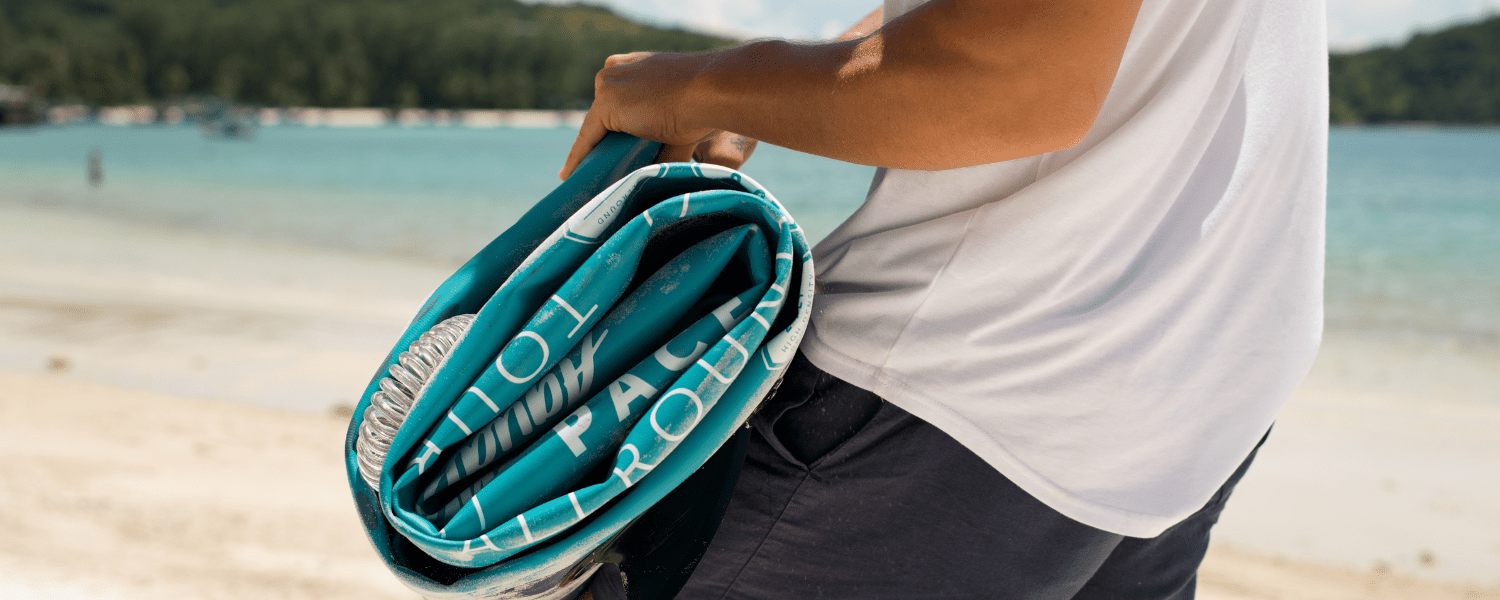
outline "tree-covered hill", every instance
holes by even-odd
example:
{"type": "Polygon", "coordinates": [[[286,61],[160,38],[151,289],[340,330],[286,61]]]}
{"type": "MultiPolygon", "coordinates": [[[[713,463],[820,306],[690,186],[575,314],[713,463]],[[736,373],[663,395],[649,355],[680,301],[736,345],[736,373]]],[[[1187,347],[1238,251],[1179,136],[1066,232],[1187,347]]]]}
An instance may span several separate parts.
{"type": "Polygon", "coordinates": [[[698,51],[727,45],[729,40],[678,30],[664,30],[633,23],[604,8],[584,5],[527,5],[514,0],[0,0],[0,83],[23,84],[48,101],[112,105],[150,102],[191,94],[212,94],[241,103],[284,106],[383,107],[561,108],[586,107],[592,96],[593,75],[609,54],[641,50],[698,51]]]}
{"type": "MultiPolygon", "coordinates": [[[[664,30],[633,23],[602,7],[531,5],[514,0],[0,0],[0,83],[24,84],[46,101],[113,105],[159,101],[192,94],[211,94],[242,103],[280,106],[313,105],[336,107],[566,108],[586,106],[592,97],[592,76],[609,54],[639,50],[694,51],[723,46],[733,41],[680,30],[664,30]]],[[[1480,22],[1415,36],[1404,45],[1330,56],[1330,118],[1335,122],[1428,121],[1478,123],[1500,123],[1500,16],[1480,22]]]]}
{"type": "Polygon", "coordinates": [[[1356,53],[1335,54],[1330,57],[1330,117],[1335,122],[1431,121],[1435,122],[1500,123],[1500,16],[1479,22],[1455,27],[1443,31],[1416,35],[1400,48],[1384,47],[1356,53]]]}

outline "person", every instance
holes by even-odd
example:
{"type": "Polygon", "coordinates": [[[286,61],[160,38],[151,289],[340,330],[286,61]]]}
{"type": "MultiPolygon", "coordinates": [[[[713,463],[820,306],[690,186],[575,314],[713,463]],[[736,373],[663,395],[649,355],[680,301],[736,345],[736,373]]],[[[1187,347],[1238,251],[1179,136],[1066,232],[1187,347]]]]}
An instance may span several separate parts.
{"type": "Polygon", "coordinates": [[[1305,0],[889,0],[841,39],[821,44],[762,40],[703,54],[635,53],[610,57],[596,78],[596,97],[561,172],[565,176],[608,130],[664,142],[661,160],[701,160],[738,168],[759,141],[878,168],[863,205],[814,249],[817,283],[811,328],[781,388],[752,418],[751,446],[727,516],[679,598],[877,598],[1191,599],[1211,528],[1281,408],[1310,366],[1320,340],[1327,127],[1326,31],[1323,3],[1305,0]]]}
{"type": "Polygon", "coordinates": [[[102,155],[98,149],[95,148],[90,150],[87,157],[87,180],[90,186],[96,188],[101,186],[103,182],[104,176],[102,161],[102,155]]]}

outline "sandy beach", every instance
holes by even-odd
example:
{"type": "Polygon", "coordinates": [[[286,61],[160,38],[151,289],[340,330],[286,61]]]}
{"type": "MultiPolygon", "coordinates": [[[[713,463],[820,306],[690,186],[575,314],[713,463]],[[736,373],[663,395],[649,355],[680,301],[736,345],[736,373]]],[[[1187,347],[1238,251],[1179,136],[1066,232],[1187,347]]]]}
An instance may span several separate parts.
{"type": "MultiPolygon", "coordinates": [[[[214,236],[41,206],[0,205],[0,484],[0,599],[311,598],[416,598],[383,569],[359,529],[339,458],[349,408],[405,322],[453,265],[214,236]]],[[[1346,371],[1391,353],[1386,369],[1408,359],[1350,336],[1330,336],[1313,374],[1288,407],[1224,515],[1201,575],[1200,597],[1208,599],[1500,599],[1500,405],[1484,402],[1472,382],[1496,381],[1500,360],[1484,351],[1452,350],[1456,359],[1440,361],[1457,389],[1423,388],[1417,375],[1392,375],[1400,385],[1366,386],[1346,371]]]]}

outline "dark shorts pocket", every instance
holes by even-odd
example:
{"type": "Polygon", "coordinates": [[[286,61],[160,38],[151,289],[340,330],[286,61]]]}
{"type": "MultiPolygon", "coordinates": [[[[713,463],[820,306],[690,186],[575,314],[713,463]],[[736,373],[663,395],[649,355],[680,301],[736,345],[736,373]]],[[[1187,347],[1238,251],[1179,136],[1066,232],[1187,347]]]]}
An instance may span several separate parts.
{"type": "Polygon", "coordinates": [[[848,383],[821,370],[799,353],[795,358],[775,396],[771,398],[752,422],[773,446],[779,446],[791,461],[805,467],[810,466],[853,437],[873,419],[885,402],[879,395],[848,383]]]}

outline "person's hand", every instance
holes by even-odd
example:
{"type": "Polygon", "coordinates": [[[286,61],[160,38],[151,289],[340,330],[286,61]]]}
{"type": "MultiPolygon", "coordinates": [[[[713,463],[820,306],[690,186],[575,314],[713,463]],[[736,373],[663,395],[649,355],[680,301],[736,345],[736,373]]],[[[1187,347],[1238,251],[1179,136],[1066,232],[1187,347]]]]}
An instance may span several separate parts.
{"type": "MultiPolygon", "coordinates": [[[[691,122],[692,82],[706,60],[704,55],[638,52],[609,57],[595,79],[595,98],[559,176],[565,179],[608,131],[619,131],[665,144],[657,157],[660,162],[686,161],[706,142],[715,141],[720,131],[691,122]]],[[[710,143],[708,152],[714,156],[735,154],[732,149],[726,152],[715,149],[718,145],[710,143]]],[[[742,162],[750,152],[740,152],[742,162]]]]}
{"type": "Polygon", "coordinates": [[[738,169],[748,160],[758,144],[757,140],[741,135],[726,131],[718,134],[709,139],[698,144],[691,154],[692,158],[700,162],[719,165],[734,169],[738,169]]]}

